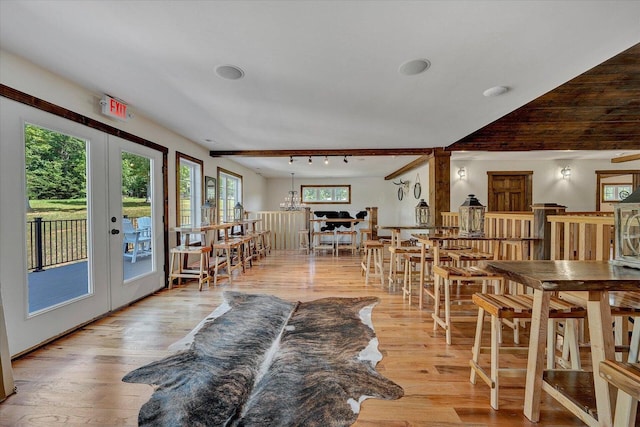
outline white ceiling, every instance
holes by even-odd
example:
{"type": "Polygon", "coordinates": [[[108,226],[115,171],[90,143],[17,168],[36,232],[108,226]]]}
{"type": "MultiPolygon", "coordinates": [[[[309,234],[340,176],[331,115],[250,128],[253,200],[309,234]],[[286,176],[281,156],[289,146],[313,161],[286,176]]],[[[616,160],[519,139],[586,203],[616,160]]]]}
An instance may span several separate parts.
{"type": "MultiPolygon", "coordinates": [[[[640,1],[143,1],[26,1],[0,1],[0,46],[98,93],[106,93],[124,100],[136,114],[145,115],[193,141],[215,150],[352,149],[445,147],[624,50],[640,41],[640,1]],[[401,63],[418,58],[428,58],[432,66],[423,74],[407,76],[397,73],[401,63]],[[233,81],[216,76],[215,67],[229,63],[244,69],[245,78],[233,81]],[[483,90],[498,85],[506,85],[512,90],[498,98],[483,97],[483,90]]],[[[386,176],[416,157],[401,157],[351,157],[347,169],[341,158],[331,157],[329,167],[317,156],[311,169],[302,158],[290,166],[286,158],[233,158],[265,176],[358,176],[386,176]]],[[[614,153],[595,153],[606,159],[614,153]]]]}

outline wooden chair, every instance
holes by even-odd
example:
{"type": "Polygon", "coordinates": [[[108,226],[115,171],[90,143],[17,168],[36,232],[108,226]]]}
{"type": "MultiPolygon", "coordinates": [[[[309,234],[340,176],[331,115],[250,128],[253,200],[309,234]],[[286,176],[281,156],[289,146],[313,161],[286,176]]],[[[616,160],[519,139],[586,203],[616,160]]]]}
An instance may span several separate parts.
{"type": "Polygon", "coordinates": [[[599,375],[612,385],[618,389],[613,427],[632,427],[636,425],[636,419],[640,397],[640,364],[635,364],[610,360],[606,360],[599,363],[599,375]]]}
{"type": "Polygon", "coordinates": [[[187,246],[181,245],[170,250],[170,267],[168,288],[172,288],[174,279],[178,278],[178,285],[180,285],[182,278],[197,279],[199,283],[199,290],[202,290],[204,281],[210,284],[209,265],[209,251],[212,249],[208,246],[201,247],[195,246],[187,246]],[[189,266],[185,267],[189,262],[188,257],[195,254],[198,258],[197,266],[189,266]],[[176,269],[176,260],[178,265],[176,269]]]}
{"type": "MultiPolygon", "coordinates": [[[[473,302],[478,306],[478,313],[474,343],[470,362],[471,370],[470,382],[476,384],[476,374],[490,387],[491,391],[490,403],[492,408],[498,409],[499,377],[500,372],[506,372],[515,373],[514,369],[499,368],[499,355],[501,351],[513,353],[518,351],[527,352],[529,347],[502,347],[501,342],[501,326],[504,319],[530,319],[533,311],[533,295],[526,294],[516,295],[503,295],[480,293],[475,293],[472,298],[473,302]],[[481,346],[485,314],[491,315],[490,370],[489,374],[479,365],[479,355],[487,349],[481,346]]],[[[573,305],[556,297],[551,297],[549,316],[549,321],[560,318],[585,318],[586,310],[580,306],[573,305]]],[[[573,344],[574,348],[578,345],[577,340],[573,344]]]]}

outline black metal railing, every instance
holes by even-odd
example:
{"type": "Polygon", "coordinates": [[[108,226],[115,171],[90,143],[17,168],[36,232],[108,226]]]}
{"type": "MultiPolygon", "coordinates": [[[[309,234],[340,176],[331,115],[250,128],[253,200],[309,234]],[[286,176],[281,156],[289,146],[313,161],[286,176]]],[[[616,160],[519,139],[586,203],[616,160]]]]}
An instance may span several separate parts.
{"type": "Polygon", "coordinates": [[[47,220],[38,217],[31,221],[27,221],[27,239],[28,271],[43,271],[45,267],[87,259],[87,219],[47,220]]]}

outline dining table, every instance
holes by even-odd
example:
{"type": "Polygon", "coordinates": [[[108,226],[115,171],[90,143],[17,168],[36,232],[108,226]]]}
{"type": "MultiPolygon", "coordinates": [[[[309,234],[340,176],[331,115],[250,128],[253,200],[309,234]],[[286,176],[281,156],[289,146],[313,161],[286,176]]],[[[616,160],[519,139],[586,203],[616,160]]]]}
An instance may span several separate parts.
{"type": "MultiPolygon", "coordinates": [[[[530,332],[525,390],[524,414],[531,422],[539,422],[541,397],[543,389],[585,423],[591,426],[612,426],[615,389],[599,375],[600,362],[607,359],[614,360],[615,347],[608,291],[640,291],[640,270],[613,264],[607,261],[565,261],[531,260],[527,261],[486,261],[482,267],[533,290],[533,308],[530,332]],[[586,305],[588,320],[592,371],[544,370],[550,296],[555,292],[579,291],[586,293],[586,305]],[[595,400],[596,408],[589,404],[595,400]]],[[[637,339],[632,341],[638,346],[637,339]]],[[[638,349],[631,349],[637,354],[638,349]]]]}
{"type": "Polygon", "coordinates": [[[191,245],[191,236],[201,236],[201,242],[205,246],[217,241],[219,232],[222,231],[224,240],[228,240],[232,233],[233,227],[241,227],[241,234],[245,234],[250,226],[254,232],[255,230],[256,223],[262,221],[261,219],[250,219],[246,220],[223,222],[215,224],[211,224],[196,226],[184,226],[172,227],[170,231],[178,233],[178,241],[186,246],[191,245]]]}

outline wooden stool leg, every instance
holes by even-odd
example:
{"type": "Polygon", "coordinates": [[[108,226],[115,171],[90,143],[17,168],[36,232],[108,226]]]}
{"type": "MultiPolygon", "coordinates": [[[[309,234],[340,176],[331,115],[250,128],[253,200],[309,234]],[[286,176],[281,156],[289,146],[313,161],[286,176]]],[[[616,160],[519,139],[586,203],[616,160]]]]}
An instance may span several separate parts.
{"type": "Polygon", "coordinates": [[[366,251],[366,255],[367,259],[366,264],[365,283],[365,285],[368,285],[369,279],[370,274],[371,260],[373,249],[367,247],[366,251]]]}
{"type": "Polygon", "coordinates": [[[446,337],[446,341],[447,345],[451,345],[451,327],[450,296],[450,292],[451,280],[443,280],[444,285],[445,303],[445,323],[446,327],[445,331],[446,337]]]}
{"type": "Polygon", "coordinates": [[[479,307],[478,315],[475,334],[474,344],[472,348],[472,360],[471,366],[470,381],[472,384],[476,384],[476,367],[478,366],[482,340],[482,335],[483,331],[485,310],[479,307]]]}
{"type": "Polygon", "coordinates": [[[170,270],[168,284],[168,289],[172,289],[173,285],[173,276],[175,265],[175,252],[171,252],[171,258],[169,268],[170,270]]]}
{"type": "Polygon", "coordinates": [[[377,251],[379,267],[380,280],[381,286],[384,286],[384,271],[383,256],[382,249],[378,248],[377,247],[377,251]]]}
{"type": "Polygon", "coordinates": [[[231,261],[232,263],[231,248],[229,247],[225,248],[225,249],[227,265],[228,278],[230,286],[232,283],[232,266],[231,261]]]}
{"type": "MultiPolygon", "coordinates": [[[[440,314],[440,284],[443,279],[436,273],[434,276],[434,311],[433,315],[439,318],[440,314]]],[[[434,318],[433,330],[436,331],[438,326],[437,322],[434,318]]]]}
{"type": "Polygon", "coordinates": [[[490,355],[491,361],[491,380],[493,384],[490,394],[490,401],[491,407],[497,410],[499,409],[498,404],[498,399],[499,381],[498,377],[499,363],[499,348],[500,344],[498,339],[501,325],[501,321],[496,316],[492,316],[491,321],[491,351],[490,355]]]}

